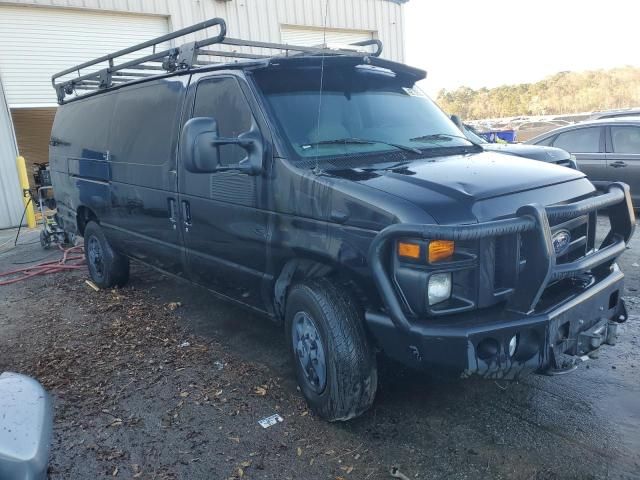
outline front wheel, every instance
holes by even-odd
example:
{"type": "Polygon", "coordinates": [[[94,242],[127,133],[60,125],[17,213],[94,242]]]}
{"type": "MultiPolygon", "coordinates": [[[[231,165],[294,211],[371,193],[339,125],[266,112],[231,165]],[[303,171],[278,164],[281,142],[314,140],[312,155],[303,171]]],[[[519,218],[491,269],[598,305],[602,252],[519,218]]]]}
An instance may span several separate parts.
{"type": "Polygon", "coordinates": [[[91,278],[96,285],[101,288],[110,288],[116,286],[122,286],[127,283],[129,276],[129,262],[128,258],[114,251],[105,236],[99,224],[91,220],[85,227],[84,236],[84,247],[87,264],[91,278]]]}
{"type": "Polygon", "coordinates": [[[326,278],[293,285],[288,296],[285,319],[286,330],[299,386],[312,410],[327,421],[348,420],[362,414],[372,405],[377,387],[377,373],[375,353],[367,338],[363,325],[362,314],[355,299],[344,290],[338,289],[326,278]]]}

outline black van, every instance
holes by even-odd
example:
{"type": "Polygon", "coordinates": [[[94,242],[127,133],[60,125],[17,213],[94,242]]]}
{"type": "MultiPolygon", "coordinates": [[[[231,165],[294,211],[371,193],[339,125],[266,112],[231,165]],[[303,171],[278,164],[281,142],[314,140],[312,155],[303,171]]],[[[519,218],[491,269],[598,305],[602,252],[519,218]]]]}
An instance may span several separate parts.
{"type": "Polygon", "coordinates": [[[628,318],[621,296],[623,277],[615,262],[632,236],[635,220],[627,186],[621,183],[594,185],[576,170],[526,159],[517,161],[468,141],[445,114],[414,86],[426,72],[380,58],[382,44],[375,40],[339,50],[243,41],[226,37],[225,21],[217,18],[61,72],[52,78],[60,104],[51,135],[50,161],[60,222],[67,231],[83,235],[91,278],[102,288],[126,284],[131,258],[207,287],[215,294],[261,312],[284,325],[301,390],[316,413],[329,420],[345,420],[361,414],[372,404],[377,387],[376,354],[380,352],[415,368],[433,368],[463,376],[512,379],[531,372],[557,373],[576,366],[567,361],[615,340],[617,324],[628,318]],[[216,25],[220,35],[158,52],[163,42],[216,25]],[[608,213],[612,228],[601,245],[595,244],[597,211],[608,213]],[[136,53],[142,58],[123,61],[136,53]]]}

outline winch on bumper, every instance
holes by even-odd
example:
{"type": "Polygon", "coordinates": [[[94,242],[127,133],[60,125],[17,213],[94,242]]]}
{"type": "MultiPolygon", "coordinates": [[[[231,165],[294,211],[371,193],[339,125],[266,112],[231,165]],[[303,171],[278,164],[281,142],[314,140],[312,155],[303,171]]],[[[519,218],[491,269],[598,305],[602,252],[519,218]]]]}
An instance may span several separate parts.
{"type": "Polygon", "coordinates": [[[585,355],[606,343],[615,343],[617,325],[628,318],[622,298],[624,276],[615,263],[616,258],[624,251],[635,227],[635,219],[628,186],[621,183],[598,185],[605,193],[578,202],[548,207],[530,205],[520,208],[516,217],[471,225],[450,226],[397,224],[382,230],[372,242],[369,259],[376,283],[385,307],[384,311],[368,311],[365,316],[369,330],[386,353],[397,360],[418,368],[435,367],[465,376],[479,375],[488,378],[514,378],[532,372],[562,373],[575,368],[575,356],[585,355]],[[412,315],[388,272],[388,245],[393,240],[410,237],[428,240],[449,240],[460,241],[477,240],[502,235],[521,235],[527,246],[527,261],[515,287],[505,302],[488,308],[477,309],[457,314],[422,318],[412,315]],[[612,227],[600,247],[572,262],[556,264],[549,220],[569,219],[606,209],[612,227]],[[573,282],[574,287],[554,293],[549,287],[562,280],[573,282]]]}

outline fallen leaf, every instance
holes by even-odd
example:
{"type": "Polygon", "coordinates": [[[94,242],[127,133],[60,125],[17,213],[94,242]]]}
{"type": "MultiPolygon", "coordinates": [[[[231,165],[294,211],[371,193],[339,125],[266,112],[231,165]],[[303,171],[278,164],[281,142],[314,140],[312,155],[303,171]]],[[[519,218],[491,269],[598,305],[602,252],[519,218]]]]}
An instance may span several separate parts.
{"type": "Polygon", "coordinates": [[[188,397],[189,396],[189,392],[185,391],[184,391],[180,393],[180,396],[184,398],[184,397],[188,397]]]}
{"type": "Polygon", "coordinates": [[[254,391],[257,395],[261,396],[265,396],[267,392],[267,389],[262,386],[258,386],[260,387],[256,387],[254,391]]]}
{"type": "Polygon", "coordinates": [[[297,455],[300,456],[302,455],[302,450],[299,446],[297,449],[297,455]]]}
{"type": "Polygon", "coordinates": [[[116,466],[113,471],[112,474],[113,477],[116,477],[118,475],[118,471],[119,471],[118,467],[116,466]]]}

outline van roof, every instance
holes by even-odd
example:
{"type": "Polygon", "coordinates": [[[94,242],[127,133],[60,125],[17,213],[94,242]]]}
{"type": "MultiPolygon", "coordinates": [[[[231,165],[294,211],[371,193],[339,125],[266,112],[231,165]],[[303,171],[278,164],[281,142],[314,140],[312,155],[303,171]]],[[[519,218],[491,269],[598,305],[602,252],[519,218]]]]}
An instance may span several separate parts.
{"type": "Polygon", "coordinates": [[[374,39],[336,47],[326,46],[313,47],[244,40],[226,37],[226,22],[221,18],[214,18],[66,69],[52,76],[52,85],[56,91],[59,104],[153,79],[188,73],[197,70],[281,68],[285,67],[312,66],[326,61],[331,65],[351,65],[366,64],[385,69],[417,81],[426,77],[426,72],[395,62],[379,58],[383,48],[382,41],[374,39]],[[218,27],[218,34],[201,40],[189,42],[173,48],[165,48],[166,43],[211,27],[218,27]],[[220,46],[218,50],[207,48],[215,45],[220,46]],[[374,46],[374,51],[363,50],[374,46]],[[135,55],[142,55],[136,58],[128,59],[135,55]]]}

